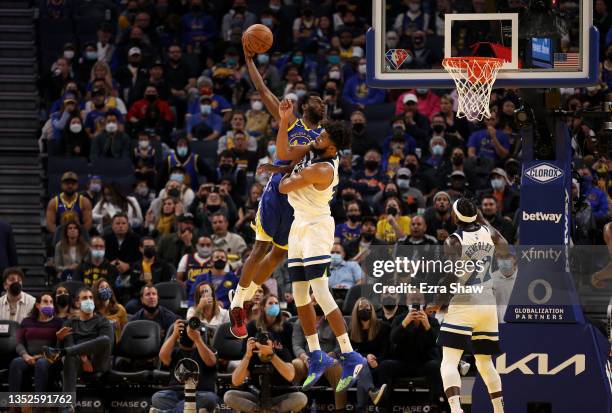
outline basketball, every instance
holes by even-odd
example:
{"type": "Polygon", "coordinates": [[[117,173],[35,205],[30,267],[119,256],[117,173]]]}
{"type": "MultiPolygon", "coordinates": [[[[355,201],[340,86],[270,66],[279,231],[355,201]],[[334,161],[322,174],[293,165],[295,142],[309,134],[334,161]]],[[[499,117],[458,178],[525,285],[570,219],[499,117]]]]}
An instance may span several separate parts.
{"type": "Polygon", "coordinates": [[[262,24],[254,24],[247,29],[243,35],[244,36],[246,45],[249,50],[255,53],[265,53],[272,46],[273,42],[273,35],[270,29],[266,26],[262,24]]]}

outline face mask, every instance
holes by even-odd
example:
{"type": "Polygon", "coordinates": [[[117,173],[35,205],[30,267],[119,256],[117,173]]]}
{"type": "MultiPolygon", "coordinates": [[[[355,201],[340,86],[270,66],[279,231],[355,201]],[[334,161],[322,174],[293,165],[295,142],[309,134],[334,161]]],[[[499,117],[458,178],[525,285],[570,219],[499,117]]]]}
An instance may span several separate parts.
{"type": "Polygon", "coordinates": [[[267,149],[269,156],[274,157],[276,152],[276,145],[269,145],[267,149]]]}
{"type": "Polygon", "coordinates": [[[276,317],[278,316],[280,312],[280,308],[279,304],[270,304],[266,309],[266,315],[268,315],[270,317],[276,317]]]}
{"type": "Polygon", "coordinates": [[[352,126],[353,130],[357,133],[362,133],[365,129],[365,124],[361,122],[357,122],[359,123],[354,123],[352,126]]]}
{"type": "Polygon", "coordinates": [[[364,163],[365,168],[369,170],[374,170],[378,169],[379,165],[379,162],[374,160],[366,160],[364,163]]]}
{"type": "Polygon", "coordinates": [[[269,55],[265,54],[261,54],[257,56],[257,60],[259,64],[264,65],[266,65],[269,61],[269,55]]]}
{"type": "Polygon", "coordinates": [[[386,297],[382,299],[382,306],[389,310],[393,309],[396,307],[397,303],[396,299],[395,299],[391,297],[386,297]]]}
{"type": "Polygon", "coordinates": [[[363,321],[367,321],[370,320],[371,316],[371,309],[367,308],[366,309],[362,309],[358,310],[358,316],[359,320],[363,321]]]}
{"type": "Polygon", "coordinates": [[[63,53],[63,57],[69,60],[70,60],[74,57],[75,53],[73,50],[65,50],[63,53]]]}
{"type": "Polygon", "coordinates": [[[60,307],[66,307],[69,303],[69,295],[67,294],[62,294],[56,296],[55,300],[59,308],[60,307]]]}
{"type": "MultiPolygon", "coordinates": [[[[398,192],[394,190],[391,190],[384,193],[384,197],[385,199],[394,197],[398,197],[398,192]]],[[[394,215],[393,213],[392,215],[394,215]]]]}
{"type": "Polygon", "coordinates": [[[365,64],[361,64],[358,66],[358,70],[360,74],[365,74],[366,72],[366,66],[365,64]]]}
{"type": "Polygon", "coordinates": [[[452,160],[453,165],[458,166],[462,165],[464,160],[462,156],[454,156],[453,155],[452,160]]]}
{"type": "Polygon", "coordinates": [[[175,198],[179,198],[180,196],[180,191],[176,188],[172,188],[167,191],[167,194],[171,197],[175,198]]]}
{"type": "Polygon", "coordinates": [[[292,57],[292,63],[296,65],[301,65],[303,63],[304,57],[300,55],[297,55],[292,57]]]}
{"type": "Polygon", "coordinates": [[[343,193],[341,197],[344,202],[349,202],[355,199],[355,195],[351,193],[345,193],[344,195],[343,193]]]}
{"type": "Polygon", "coordinates": [[[22,289],[22,286],[20,282],[15,282],[11,284],[10,285],[8,291],[13,296],[17,296],[21,293],[22,289]]]}
{"type": "Polygon", "coordinates": [[[307,92],[306,90],[300,89],[301,90],[296,90],[295,93],[297,95],[298,99],[302,98],[307,92]]]}
{"type": "Polygon", "coordinates": [[[152,94],[150,95],[146,95],[145,98],[147,100],[150,102],[155,102],[157,99],[157,95],[152,95],[152,94]]]}
{"type": "Polygon", "coordinates": [[[200,104],[201,113],[204,115],[210,115],[212,111],[212,109],[211,105],[206,104],[202,104],[201,106],[200,104]]]}
{"type": "Polygon", "coordinates": [[[145,196],[147,195],[149,191],[147,187],[146,187],[141,186],[136,188],[135,193],[141,196],[145,196]]]}
{"type": "Polygon", "coordinates": [[[499,190],[504,188],[505,184],[504,180],[502,179],[491,179],[491,185],[493,189],[499,190]]]}
{"type": "MultiPolygon", "coordinates": [[[[268,27],[272,27],[273,23],[273,18],[267,17],[263,18],[261,18],[261,23],[268,27]]],[[[264,64],[266,63],[261,63],[264,64]]]]}
{"type": "Polygon", "coordinates": [[[434,145],[432,148],[432,154],[435,156],[441,156],[444,152],[444,147],[445,146],[437,144],[439,145],[434,145]]]}
{"type": "Polygon", "coordinates": [[[261,111],[263,108],[263,104],[261,101],[257,100],[256,100],[251,103],[251,109],[255,111],[261,111]]]}
{"type": "Polygon", "coordinates": [[[343,259],[341,255],[341,254],[336,253],[332,253],[331,256],[331,264],[332,266],[336,266],[340,264],[341,263],[343,259]]]}
{"type": "Polygon", "coordinates": [[[348,220],[353,223],[358,222],[359,222],[361,217],[360,215],[352,214],[351,215],[347,215],[348,220]]]}
{"type": "Polygon", "coordinates": [[[153,246],[147,246],[143,248],[143,254],[145,258],[150,259],[154,258],[156,255],[156,248],[153,246]]]}
{"type": "Polygon", "coordinates": [[[341,76],[341,75],[340,71],[333,70],[335,71],[329,71],[329,78],[333,80],[339,80],[341,76]]]}
{"type": "Polygon", "coordinates": [[[87,51],[85,54],[86,59],[89,60],[97,60],[97,52],[95,51],[87,51]]]}
{"type": "Polygon", "coordinates": [[[439,135],[440,134],[444,131],[445,128],[444,125],[436,124],[435,126],[434,124],[432,128],[435,133],[439,135]]]}
{"type": "Polygon", "coordinates": [[[326,89],[325,89],[324,93],[326,96],[330,96],[334,97],[336,94],[336,89],[330,88],[326,89]]]}
{"type": "Polygon", "coordinates": [[[80,310],[88,314],[93,313],[95,306],[94,301],[91,299],[85,299],[87,300],[82,300],[80,303],[80,310]]]}
{"type": "Polygon", "coordinates": [[[281,6],[276,4],[272,5],[269,5],[269,7],[272,11],[276,11],[275,12],[280,10],[281,6]]]}
{"type": "Polygon", "coordinates": [[[111,288],[107,287],[105,288],[103,288],[98,291],[98,294],[101,300],[104,301],[109,300],[112,296],[112,292],[111,288]]]}
{"type": "Polygon", "coordinates": [[[393,126],[394,133],[396,133],[402,135],[405,133],[405,125],[403,124],[398,124],[393,126]]]}
{"type": "Polygon", "coordinates": [[[212,248],[210,247],[205,247],[197,246],[197,252],[200,257],[205,258],[209,258],[212,253],[212,248]]]}
{"type": "Polygon", "coordinates": [[[402,189],[406,189],[410,188],[410,180],[408,179],[397,179],[397,183],[398,187],[402,189]]]}
{"type": "Polygon", "coordinates": [[[40,308],[40,312],[46,316],[48,317],[52,317],[54,314],[54,307],[52,306],[45,306],[40,308]]]}
{"type": "Polygon", "coordinates": [[[220,171],[224,174],[230,173],[232,169],[232,165],[228,164],[223,164],[219,166],[220,171]]]}
{"type": "Polygon", "coordinates": [[[143,305],[143,308],[147,313],[152,314],[156,312],[159,306],[159,304],[158,304],[154,306],[143,305]]]}
{"type": "Polygon", "coordinates": [[[508,273],[512,271],[513,267],[513,263],[511,259],[498,259],[498,266],[501,272],[508,273]]]}
{"type": "Polygon", "coordinates": [[[82,125],[79,123],[73,123],[72,125],[71,123],[69,128],[71,132],[76,134],[81,132],[82,130],[82,125]]]}
{"type": "Polygon", "coordinates": [[[140,149],[148,149],[150,144],[149,145],[149,141],[143,140],[142,140],[138,142],[138,145],[140,149]]]}
{"type": "Polygon", "coordinates": [[[177,147],[177,154],[182,157],[186,156],[188,152],[188,148],[185,146],[180,146],[182,147],[177,147]]]}
{"type": "Polygon", "coordinates": [[[117,130],[117,124],[113,122],[109,122],[111,123],[107,123],[105,127],[106,132],[111,133],[115,133],[117,130]]]}
{"type": "Polygon", "coordinates": [[[227,65],[231,67],[236,66],[237,64],[237,59],[235,58],[228,58],[227,61],[227,65]]]}
{"type": "Polygon", "coordinates": [[[366,242],[370,242],[374,239],[374,235],[375,234],[367,232],[369,233],[362,233],[363,240],[364,239],[366,242]]]}
{"type": "Polygon", "coordinates": [[[329,55],[327,58],[328,63],[334,65],[336,65],[340,63],[341,59],[339,55],[329,55]]]}
{"type": "Polygon", "coordinates": [[[224,269],[226,265],[226,261],[222,259],[218,259],[214,261],[214,268],[218,270],[220,270],[224,269]]]}
{"type": "Polygon", "coordinates": [[[222,205],[208,205],[206,206],[207,210],[211,213],[214,213],[220,210],[221,206],[222,205]]]}
{"type": "Polygon", "coordinates": [[[95,259],[103,259],[105,255],[105,250],[93,250],[92,248],[91,253],[91,257],[95,259]]]}
{"type": "Polygon", "coordinates": [[[183,183],[184,179],[184,175],[182,174],[171,174],[170,179],[176,181],[180,183],[183,183]]]}

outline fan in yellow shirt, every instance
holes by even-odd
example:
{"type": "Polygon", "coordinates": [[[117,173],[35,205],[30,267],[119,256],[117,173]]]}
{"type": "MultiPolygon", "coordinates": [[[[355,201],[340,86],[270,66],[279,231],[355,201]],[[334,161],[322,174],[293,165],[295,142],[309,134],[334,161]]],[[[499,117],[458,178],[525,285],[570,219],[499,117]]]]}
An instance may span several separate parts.
{"type": "Polygon", "coordinates": [[[402,238],[410,235],[410,229],[411,217],[402,214],[401,204],[397,198],[391,197],[386,200],[384,204],[384,210],[385,212],[378,221],[376,231],[376,237],[388,243],[393,243],[402,238]]]}

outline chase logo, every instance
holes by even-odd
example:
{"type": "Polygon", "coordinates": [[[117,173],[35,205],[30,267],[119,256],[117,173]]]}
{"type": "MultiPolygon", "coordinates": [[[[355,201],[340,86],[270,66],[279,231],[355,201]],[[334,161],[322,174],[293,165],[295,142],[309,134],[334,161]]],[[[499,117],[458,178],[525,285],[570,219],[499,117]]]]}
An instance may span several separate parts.
{"type": "Polygon", "coordinates": [[[531,167],[525,171],[525,175],[531,179],[539,183],[547,183],[551,181],[555,180],[563,176],[563,171],[559,168],[553,165],[546,163],[542,163],[531,167]]]}

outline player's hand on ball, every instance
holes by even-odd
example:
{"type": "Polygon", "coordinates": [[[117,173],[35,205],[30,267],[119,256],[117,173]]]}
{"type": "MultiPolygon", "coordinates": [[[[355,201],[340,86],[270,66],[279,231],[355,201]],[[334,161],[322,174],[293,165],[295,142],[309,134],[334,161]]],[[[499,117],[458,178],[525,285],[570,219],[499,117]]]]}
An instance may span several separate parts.
{"type": "Polygon", "coordinates": [[[244,54],[246,59],[253,59],[253,58],[255,55],[255,53],[251,51],[248,47],[246,43],[246,37],[243,32],[242,41],[243,48],[244,54]]]}
{"type": "Polygon", "coordinates": [[[289,118],[293,113],[293,103],[291,100],[287,99],[283,99],[280,104],[279,107],[279,112],[280,118],[285,120],[289,118]]]}
{"type": "Polygon", "coordinates": [[[274,172],[274,165],[267,163],[268,164],[263,164],[258,166],[256,171],[256,175],[258,175],[272,173],[274,172]]]}

